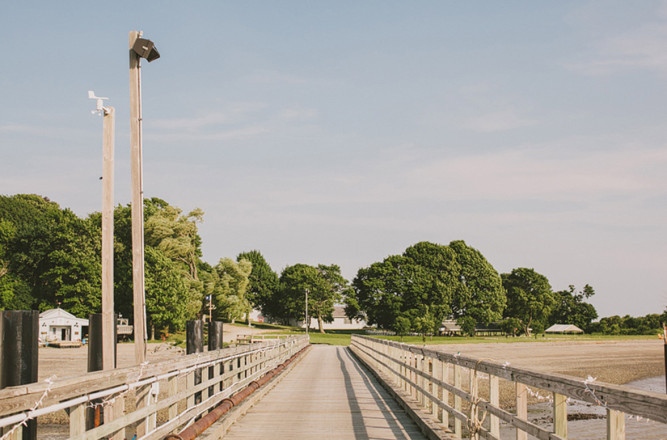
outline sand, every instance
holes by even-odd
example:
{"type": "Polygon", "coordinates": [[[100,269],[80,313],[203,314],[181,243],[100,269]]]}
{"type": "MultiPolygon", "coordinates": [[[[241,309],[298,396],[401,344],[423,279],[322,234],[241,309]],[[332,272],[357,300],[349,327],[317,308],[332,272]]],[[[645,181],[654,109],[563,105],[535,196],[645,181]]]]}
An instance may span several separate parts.
{"type": "Polygon", "coordinates": [[[537,342],[478,344],[452,344],[436,346],[438,350],[450,353],[460,352],[462,356],[493,360],[501,363],[508,362],[513,366],[537,370],[542,372],[564,374],[582,378],[595,377],[598,381],[621,385],[636,380],[664,375],[664,353],[663,342],[657,338],[652,340],[571,341],[537,342]]]}

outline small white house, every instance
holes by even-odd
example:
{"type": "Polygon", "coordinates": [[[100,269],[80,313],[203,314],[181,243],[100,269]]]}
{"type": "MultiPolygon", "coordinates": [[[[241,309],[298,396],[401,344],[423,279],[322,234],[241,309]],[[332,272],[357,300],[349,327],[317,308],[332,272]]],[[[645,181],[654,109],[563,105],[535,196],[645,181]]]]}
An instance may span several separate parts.
{"type": "Polygon", "coordinates": [[[89,327],[89,320],[78,318],[63,309],[57,308],[42,312],[39,316],[39,332],[41,341],[45,342],[50,341],[81,341],[83,333],[83,327],[89,327]]]}

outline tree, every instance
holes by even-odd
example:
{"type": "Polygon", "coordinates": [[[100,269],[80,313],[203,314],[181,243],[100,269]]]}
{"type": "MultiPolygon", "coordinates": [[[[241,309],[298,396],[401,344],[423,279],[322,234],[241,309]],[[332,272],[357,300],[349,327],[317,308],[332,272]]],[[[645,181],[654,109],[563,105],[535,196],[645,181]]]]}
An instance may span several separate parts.
{"type": "Polygon", "coordinates": [[[502,274],[502,283],[506,291],[507,299],[507,308],[505,311],[505,317],[513,317],[520,320],[526,334],[530,336],[530,329],[532,324],[536,321],[546,322],[553,306],[555,305],[555,298],[548,280],[545,276],[534,271],[534,269],[522,268],[513,269],[510,274],[502,274]]]}
{"type": "MultiPolygon", "coordinates": [[[[145,245],[145,273],[159,273],[163,264],[162,257],[169,259],[174,264],[168,265],[174,276],[179,278],[178,284],[185,286],[181,293],[183,299],[180,303],[185,321],[193,319],[201,312],[204,294],[204,284],[199,278],[201,240],[197,232],[197,223],[201,221],[203,213],[197,208],[187,215],[183,215],[181,210],[158,198],[144,199],[145,245]],[[157,251],[161,258],[149,259],[148,248],[157,251]],[[152,269],[151,264],[162,264],[152,269]]],[[[118,205],[114,212],[114,234],[115,238],[114,249],[114,290],[116,311],[126,317],[133,318],[132,243],[131,205],[124,206],[118,205]]],[[[147,299],[147,316],[153,312],[147,299]]],[[[150,304],[161,304],[161,300],[150,304]]],[[[155,313],[162,314],[157,309],[155,313]]]]}
{"type": "Polygon", "coordinates": [[[549,317],[549,324],[573,324],[588,332],[590,330],[591,322],[599,316],[593,305],[583,301],[595,295],[595,290],[587,283],[582,291],[576,293],[574,285],[570,285],[568,290],[559,291],[555,293],[556,303],[549,317]]]}
{"type": "Polygon", "coordinates": [[[367,316],[369,323],[390,329],[397,317],[420,313],[422,307],[427,306],[432,318],[439,323],[449,315],[457,318],[468,317],[474,321],[487,323],[500,318],[505,305],[505,294],[499,275],[479,251],[467,246],[464,241],[453,241],[447,246],[426,242],[420,242],[407,248],[402,255],[391,256],[366,268],[360,269],[353,282],[354,292],[346,302],[346,312],[348,316],[361,312],[367,316]]]}
{"type": "Polygon", "coordinates": [[[516,336],[522,324],[520,320],[516,318],[507,318],[500,322],[500,327],[503,332],[507,335],[516,336]]]}
{"type": "Polygon", "coordinates": [[[50,208],[35,222],[24,224],[19,228],[7,247],[10,255],[10,270],[24,281],[29,286],[33,300],[32,306],[42,311],[60,304],[76,316],[83,317],[99,311],[101,306],[101,231],[93,218],[80,219],[68,209],[62,210],[50,208]]]}
{"type": "Polygon", "coordinates": [[[217,278],[213,292],[214,303],[216,307],[215,316],[219,318],[224,318],[233,323],[237,320],[242,318],[249,306],[248,300],[244,297],[248,286],[248,278],[252,270],[252,265],[249,261],[242,259],[239,263],[229,258],[221,258],[215,269],[217,278]]]}
{"type": "Polygon", "coordinates": [[[446,286],[432,273],[407,256],[388,256],[381,262],[374,263],[367,268],[361,268],[352,283],[355,291],[355,298],[361,310],[366,314],[369,324],[375,324],[384,329],[391,329],[399,316],[408,316],[408,312],[418,316],[421,306],[428,305],[434,308],[433,313],[441,323],[443,317],[450,311],[446,286]]]}
{"type": "Polygon", "coordinates": [[[401,336],[401,342],[403,342],[403,337],[410,331],[411,325],[410,319],[404,316],[398,316],[395,321],[393,328],[397,335],[401,336]]]}
{"type": "Polygon", "coordinates": [[[454,317],[472,318],[474,322],[487,324],[501,319],[506,305],[506,295],[500,275],[478,250],[466,245],[463,240],[450,242],[449,246],[455,254],[458,269],[456,288],[452,300],[452,306],[454,317]]]}
{"type": "Polygon", "coordinates": [[[151,331],[151,339],[154,339],[155,328],[162,329],[168,328],[172,330],[183,330],[187,319],[188,286],[176,268],[175,263],[159,250],[149,246],[145,250],[146,265],[145,276],[145,285],[147,324],[151,331]]]}
{"type": "Polygon", "coordinates": [[[319,265],[315,267],[304,264],[295,264],[284,269],[280,276],[278,292],[276,296],[279,300],[280,308],[274,303],[274,312],[285,321],[301,319],[305,317],[305,300],[306,290],[308,294],[308,315],[317,319],[319,331],[324,334],[323,322],[333,322],[333,315],[334,305],[342,299],[342,293],[348,288],[348,282],[343,278],[337,265],[319,265]]]}
{"type": "Polygon", "coordinates": [[[271,268],[262,255],[258,250],[247,251],[240,253],[237,257],[237,261],[246,260],[252,264],[252,269],[249,278],[249,283],[246,295],[247,300],[252,307],[260,309],[264,315],[269,315],[273,298],[276,293],[278,286],[278,275],[271,268]]]}

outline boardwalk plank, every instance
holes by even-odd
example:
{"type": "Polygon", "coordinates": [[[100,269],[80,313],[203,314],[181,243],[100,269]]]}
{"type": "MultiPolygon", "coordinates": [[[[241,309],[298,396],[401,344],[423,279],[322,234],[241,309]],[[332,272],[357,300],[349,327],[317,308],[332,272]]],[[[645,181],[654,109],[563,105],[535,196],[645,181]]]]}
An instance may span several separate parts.
{"type": "Polygon", "coordinates": [[[425,438],[418,428],[367,371],[361,367],[344,347],[324,346],[315,346],[306,356],[268,395],[232,426],[224,438],[229,440],[260,438],[283,439],[305,438],[338,439],[395,439],[404,440],[425,438]]]}

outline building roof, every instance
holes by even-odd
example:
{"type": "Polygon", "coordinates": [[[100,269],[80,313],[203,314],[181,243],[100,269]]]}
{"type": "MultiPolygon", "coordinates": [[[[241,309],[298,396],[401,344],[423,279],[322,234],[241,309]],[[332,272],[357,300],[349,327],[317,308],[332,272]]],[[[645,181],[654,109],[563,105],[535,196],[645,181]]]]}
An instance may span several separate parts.
{"type": "Polygon", "coordinates": [[[583,333],[583,330],[575,325],[569,324],[555,324],[545,330],[545,332],[552,333],[568,333],[566,332],[575,333],[583,333]]]}
{"type": "Polygon", "coordinates": [[[43,311],[39,316],[40,321],[57,321],[62,322],[66,321],[73,322],[77,322],[84,327],[90,325],[87,319],[78,318],[70,313],[60,308],[43,311]]]}
{"type": "Polygon", "coordinates": [[[461,330],[460,326],[456,323],[456,320],[444,320],[440,328],[440,331],[458,332],[462,331],[461,330]]]}

